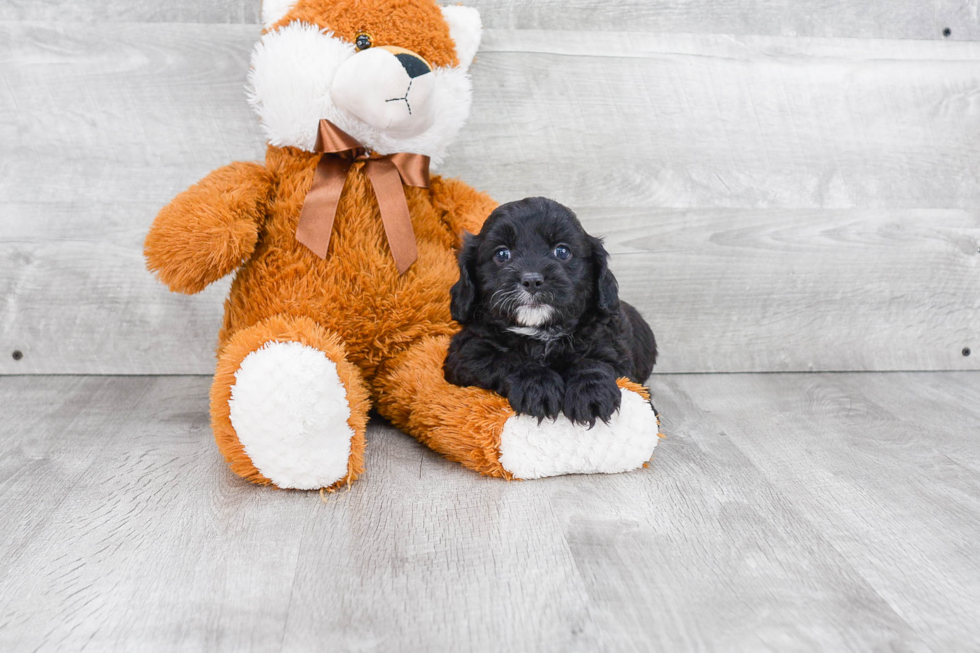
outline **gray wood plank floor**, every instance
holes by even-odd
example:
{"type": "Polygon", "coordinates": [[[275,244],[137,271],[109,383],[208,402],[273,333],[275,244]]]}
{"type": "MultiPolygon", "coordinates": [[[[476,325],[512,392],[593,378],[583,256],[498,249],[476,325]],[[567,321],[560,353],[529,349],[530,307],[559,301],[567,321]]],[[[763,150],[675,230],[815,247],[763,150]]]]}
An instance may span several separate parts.
{"type": "Polygon", "coordinates": [[[668,435],[648,469],[616,476],[571,477],[512,483],[483,478],[443,460],[381,421],[369,429],[368,474],[350,490],[327,497],[252,487],[229,475],[213,446],[207,422],[207,377],[5,377],[0,386],[0,650],[350,650],[727,651],[740,650],[980,650],[980,558],[975,554],[980,525],[980,372],[957,373],[657,376],[651,381],[668,435]]]}

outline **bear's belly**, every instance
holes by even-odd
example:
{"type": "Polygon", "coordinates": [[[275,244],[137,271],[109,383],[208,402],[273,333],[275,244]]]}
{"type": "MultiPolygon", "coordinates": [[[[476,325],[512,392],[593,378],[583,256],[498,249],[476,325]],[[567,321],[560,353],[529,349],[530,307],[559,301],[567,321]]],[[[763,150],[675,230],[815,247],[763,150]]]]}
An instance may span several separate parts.
{"type": "Polygon", "coordinates": [[[456,329],[449,312],[449,290],[459,274],[449,236],[422,189],[409,189],[410,205],[419,257],[405,275],[398,274],[373,197],[366,197],[362,180],[350,180],[338,209],[327,258],[321,259],[295,241],[295,228],[302,203],[280,201],[272,203],[273,212],[262,233],[253,258],[237,273],[226,307],[219,348],[237,331],[277,314],[309,317],[328,329],[338,333],[346,344],[349,356],[371,379],[381,363],[426,336],[450,334],[456,329]]]}

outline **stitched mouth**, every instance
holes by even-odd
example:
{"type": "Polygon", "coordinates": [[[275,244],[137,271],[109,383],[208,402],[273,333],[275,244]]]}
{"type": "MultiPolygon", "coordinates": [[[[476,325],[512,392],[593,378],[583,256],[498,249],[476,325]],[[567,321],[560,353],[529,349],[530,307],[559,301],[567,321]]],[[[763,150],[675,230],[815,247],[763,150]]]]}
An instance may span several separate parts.
{"type": "Polygon", "coordinates": [[[411,105],[408,99],[409,94],[411,90],[414,79],[410,79],[409,84],[403,97],[390,98],[386,100],[385,103],[393,102],[404,101],[408,110],[410,116],[412,113],[411,105]]]}

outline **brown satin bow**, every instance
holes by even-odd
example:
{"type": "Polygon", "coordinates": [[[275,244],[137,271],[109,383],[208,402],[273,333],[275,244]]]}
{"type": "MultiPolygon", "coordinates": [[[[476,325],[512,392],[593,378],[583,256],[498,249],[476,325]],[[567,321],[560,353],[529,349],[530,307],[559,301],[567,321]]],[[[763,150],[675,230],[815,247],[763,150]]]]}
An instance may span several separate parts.
{"type": "Polygon", "coordinates": [[[320,122],[315,148],[316,152],[322,153],[316,170],[312,186],[305,199],[296,233],[296,239],[322,258],[326,257],[337,209],[349,168],[356,161],[365,161],[364,169],[374,188],[388,242],[399,273],[404,274],[417,258],[417,248],[406,198],[402,184],[415,187],[429,188],[429,157],[421,154],[397,153],[381,157],[372,156],[361,144],[324,118],[320,122]]]}

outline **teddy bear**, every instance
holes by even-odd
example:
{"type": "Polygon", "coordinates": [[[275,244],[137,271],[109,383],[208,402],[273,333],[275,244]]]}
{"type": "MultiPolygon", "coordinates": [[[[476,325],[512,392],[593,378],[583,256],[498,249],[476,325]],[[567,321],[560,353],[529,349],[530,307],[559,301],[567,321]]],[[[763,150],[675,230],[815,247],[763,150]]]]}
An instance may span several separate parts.
{"type": "Polygon", "coordinates": [[[568,473],[618,472],[646,465],[658,440],[658,424],[644,387],[620,379],[623,398],[619,413],[591,430],[562,418],[543,422],[514,412],[505,398],[484,390],[450,385],[442,375],[449,339],[459,328],[450,315],[449,290],[459,276],[455,255],[464,233],[477,231],[496,203],[460,181],[433,174],[469,115],[471,99],[470,69],[483,31],[477,10],[460,6],[439,6],[432,0],[266,0],[262,8],[263,33],[253,52],[247,92],[268,142],[265,163],[239,162],[219,168],[172,200],[157,216],[144,242],[147,267],[174,292],[196,293],[223,276],[234,274],[217,343],[217,365],[210,392],[211,425],[218,447],[233,472],[247,480],[286,489],[333,490],[353,482],[364,472],[365,432],[371,408],[444,457],[488,476],[529,479],[568,473]]]}

